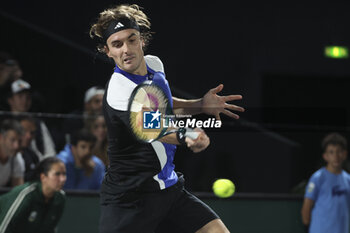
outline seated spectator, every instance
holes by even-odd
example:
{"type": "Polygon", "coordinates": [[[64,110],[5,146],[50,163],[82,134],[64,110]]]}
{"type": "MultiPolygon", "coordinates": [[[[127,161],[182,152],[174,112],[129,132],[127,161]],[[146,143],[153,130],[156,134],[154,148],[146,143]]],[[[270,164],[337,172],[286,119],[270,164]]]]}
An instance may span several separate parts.
{"type": "Polygon", "coordinates": [[[20,147],[20,139],[22,131],[21,125],[16,121],[12,119],[7,119],[2,122],[0,129],[0,187],[13,187],[24,183],[24,166],[23,161],[17,153],[20,147]]]}
{"type": "MultiPolygon", "coordinates": [[[[15,115],[18,115],[18,113],[24,113],[29,111],[31,107],[32,103],[31,92],[31,85],[27,82],[23,80],[19,79],[20,80],[14,81],[11,85],[11,87],[8,99],[8,103],[10,107],[10,111],[15,115]]],[[[41,120],[37,119],[36,122],[37,129],[35,137],[32,141],[30,146],[33,151],[39,156],[39,161],[46,157],[54,156],[56,155],[55,146],[51,135],[45,123],[41,120]]]]}
{"type": "Polygon", "coordinates": [[[71,140],[71,144],[67,144],[64,149],[56,156],[63,161],[66,166],[67,172],[67,181],[64,187],[66,189],[80,189],[99,190],[104,176],[105,167],[102,161],[98,158],[92,154],[92,149],[96,140],[94,136],[90,132],[85,129],[82,129],[72,134],[71,140]]]}
{"type": "Polygon", "coordinates": [[[44,233],[55,233],[57,225],[64,211],[65,197],[65,193],[61,190],[66,180],[66,173],[64,165],[58,158],[54,157],[44,159],[38,166],[36,178],[33,182],[29,182],[15,188],[0,197],[0,232],[3,233],[23,233],[27,232],[44,233]]]}
{"type": "Polygon", "coordinates": [[[86,128],[95,136],[96,140],[95,146],[93,148],[92,153],[102,160],[106,167],[109,163],[107,153],[107,145],[108,147],[107,140],[107,130],[105,120],[103,115],[98,115],[98,116],[91,118],[91,120],[86,122],[86,128]]]}
{"type": "Polygon", "coordinates": [[[25,171],[24,180],[26,182],[32,180],[35,173],[35,169],[37,165],[39,162],[39,156],[32,150],[30,146],[36,134],[36,122],[34,118],[23,116],[25,117],[20,117],[18,120],[20,123],[22,127],[23,131],[21,141],[20,152],[18,153],[22,156],[24,163],[25,167],[25,171]]]}
{"type": "Polygon", "coordinates": [[[85,92],[84,103],[84,109],[82,110],[75,110],[70,114],[79,115],[83,116],[80,118],[70,118],[65,120],[63,124],[63,129],[66,135],[66,142],[69,143],[69,138],[72,133],[83,128],[84,128],[85,122],[96,115],[102,114],[102,102],[104,93],[104,89],[102,87],[94,86],[90,88],[85,92]]]}
{"type": "Polygon", "coordinates": [[[16,80],[21,78],[23,74],[23,73],[17,61],[9,54],[4,52],[0,52],[0,110],[9,110],[7,109],[6,98],[6,90],[11,83],[16,80]]]}
{"type": "Polygon", "coordinates": [[[19,79],[22,77],[23,73],[20,66],[19,65],[18,61],[17,61],[9,54],[4,52],[0,52],[0,86],[4,85],[6,82],[10,80],[11,82],[19,79]]]}

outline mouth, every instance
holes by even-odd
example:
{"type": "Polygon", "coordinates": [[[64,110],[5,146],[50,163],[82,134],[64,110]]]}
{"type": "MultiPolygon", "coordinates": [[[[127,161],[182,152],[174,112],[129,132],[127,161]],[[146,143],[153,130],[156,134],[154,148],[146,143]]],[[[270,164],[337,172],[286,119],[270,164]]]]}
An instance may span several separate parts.
{"type": "Polygon", "coordinates": [[[125,64],[130,64],[134,58],[133,56],[129,56],[125,58],[123,59],[125,60],[123,60],[125,64]]]}

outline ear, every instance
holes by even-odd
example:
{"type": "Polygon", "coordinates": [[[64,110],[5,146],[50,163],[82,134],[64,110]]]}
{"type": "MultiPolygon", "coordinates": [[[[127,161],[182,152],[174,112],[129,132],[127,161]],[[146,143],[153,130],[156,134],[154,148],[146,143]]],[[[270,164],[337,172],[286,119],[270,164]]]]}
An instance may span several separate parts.
{"type": "Polygon", "coordinates": [[[325,161],[327,162],[328,158],[326,152],[324,152],[322,156],[325,161]]]}
{"type": "Polygon", "coordinates": [[[76,146],[72,145],[71,146],[71,150],[73,155],[77,154],[76,153],[76,146]]]}
{"type": "Polygon", "coordinates": [[[111,58],[110,51],[107,45],[104,45],[104,50],[107,56],[111,58]]]}
{"type": "Polygon", "coordinates": [[[141,36],[141,45],[143,49],[145,46],[145,42],[143,38],[141,36]]]}
{"type": "Polygon", "coordinates": [[[40,181],[43,182],[46,177],[44,173],[41,173],[40,176],[40,181]]]}

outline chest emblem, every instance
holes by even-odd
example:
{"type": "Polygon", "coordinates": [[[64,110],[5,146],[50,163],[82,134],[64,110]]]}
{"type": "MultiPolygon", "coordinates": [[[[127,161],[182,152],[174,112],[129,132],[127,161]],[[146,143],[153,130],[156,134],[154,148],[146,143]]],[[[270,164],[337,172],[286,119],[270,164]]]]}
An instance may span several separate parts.
{"type": "Polygon", "coordinates": [[[30,222],[34,222],[37,217],[37,213],[38,214],[36,211],[32,211],[29,216],[28,221],[30,222]]]}
{"type": "Polygon", "coordinates": [[[333,187],[332,188],[332,196],[339,196],[344,195],[348,192],[347,191],[346,189],[341,189],[341,187],[337,185],[333,187]]]}

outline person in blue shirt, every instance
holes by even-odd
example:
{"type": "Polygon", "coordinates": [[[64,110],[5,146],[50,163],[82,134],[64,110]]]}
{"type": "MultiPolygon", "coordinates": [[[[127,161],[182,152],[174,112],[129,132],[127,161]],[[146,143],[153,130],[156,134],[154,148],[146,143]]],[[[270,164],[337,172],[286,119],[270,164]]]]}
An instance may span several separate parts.
{"type": "Polygon", "coordinates": [[[64,186],[64,189],[96,190],[99,190],[104,176],[105,170],[105,166],[101,160],[92,154],[92,149],[96,140],[94,136],[86,129],[82,129],[73,134],[71,138],[71,144],[67,144],[63,150],[56,156],[63,161],[66,167],[67,173],[67,180],[64,186]]]}
{"type": "Polygon", "coordinates": [[[347,141],[344,137],[337,133],[328,134],[323,140],[322,147],[324,151],[323,158],[326,162],[326,166],[315,172],[311,177],[306,188],[302,210],[302,220],[305,225],[309,227],[309,233],[349,233],[349,214],[350,210],[349,206],[350,202],[350,175],[342,169],[342,166],[347,157],[347,141]]]}

